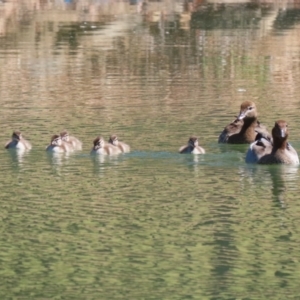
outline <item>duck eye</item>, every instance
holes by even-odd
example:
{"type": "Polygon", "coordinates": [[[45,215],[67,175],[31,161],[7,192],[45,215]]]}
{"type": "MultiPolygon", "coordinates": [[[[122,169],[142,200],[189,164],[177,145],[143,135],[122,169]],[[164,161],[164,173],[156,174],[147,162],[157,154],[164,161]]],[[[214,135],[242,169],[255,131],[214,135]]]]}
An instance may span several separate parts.
{"type": "Polygon", "coordinates": [[[250,106],[249,108],[248,106],[248,110],[252,110],[254,108],[250,106]]]}

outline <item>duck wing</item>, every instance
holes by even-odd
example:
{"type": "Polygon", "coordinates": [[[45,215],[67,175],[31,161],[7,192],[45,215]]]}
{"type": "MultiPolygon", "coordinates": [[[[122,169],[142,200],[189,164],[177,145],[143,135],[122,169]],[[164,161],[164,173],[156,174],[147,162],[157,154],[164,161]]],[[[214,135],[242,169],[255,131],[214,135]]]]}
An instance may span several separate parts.
{"type": "Polygon", "coordinates": [[[265,125],[261,124],[257,119],[257,125],[256,123],[255,131],[256,131],[258,135],[256,136],[256,140],[258,140],[262,137],[271,142],[273,141],[272,136],[268,131],[265,125]]]}
{"type": "Polygon", "coordinates": [[[183,154],[187,153],[191,153],[192,149],[190,149],[189,145],[185,145],[181,147],[180,147],[178,151],[179,153],[183,154]]]}
{"type": "Polygon", "coordinates": [[[243,120],[239,120],[237,117],[233,122],[227,125],[221,133],[218,140],[218,143],[227,143],[230,136],[237,134],[241,131],[242,128],[244,123],[243,120]]]}

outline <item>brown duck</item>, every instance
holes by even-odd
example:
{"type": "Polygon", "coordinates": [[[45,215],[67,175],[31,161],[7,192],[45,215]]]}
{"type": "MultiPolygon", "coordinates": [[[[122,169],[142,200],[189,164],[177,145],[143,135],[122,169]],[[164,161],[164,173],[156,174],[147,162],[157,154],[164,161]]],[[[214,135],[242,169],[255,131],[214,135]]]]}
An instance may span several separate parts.
{"type": "Polygon", "coordinates": [[[261,124],[260,123],[257,118],[257,111],[255,103],[251,101],[244,101],[241,105],[240,112],[236,119],[233,122],[226,126],[220,135],[218,141],[220,143],[225,143],[238,144],[251,143],[255,141],[258,134],[271,140],[271,134],[267,131],[266,127],[261,124]]]}
{"type": "Polygon", "coordinates": [[[299,160],[298,155],[296,151],[287,141],[289,133],[288,129],[288,125],[286,121],[282,120],[277,120],[272,130],[273,143],[273,147],[271,149],[270,153],[267,153],[257,160],[259,164],[295,164],[295,165],[299,164],[299,160]]]}

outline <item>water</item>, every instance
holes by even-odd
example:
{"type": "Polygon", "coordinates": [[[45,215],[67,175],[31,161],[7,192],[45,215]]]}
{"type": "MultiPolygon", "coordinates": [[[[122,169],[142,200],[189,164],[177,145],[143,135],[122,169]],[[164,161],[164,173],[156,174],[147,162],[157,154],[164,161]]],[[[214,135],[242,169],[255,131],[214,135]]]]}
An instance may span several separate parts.
{"type": "Polygon", "coordinates": [[[131,5],[127,2],[78,2],[69,3],[53,2],[24,3],[11,10],[9,1],[1,5],[7,14],[0,27],[1,38],[0,49],[0,115],[2,126],[0,137],[4,145],[14,130],[19,129],[34,147],[24,156],[0,147],[1,174],[0,205],[1,252],[0,250],[0,299],[296,299],[299,293],[299,173],[298,167],[246,165],[244,161],[247,145],[218,145],[218,135],[239,111],[240,102],[247,99],[256,103],[261,121],[271,129],[277,118],[289,121],[290,142],[300,152],[299,95],[299,12],[297,7],[271,4],[207,5],[185,5],[180,1],[149,2],[147,6],[131,5]],[[51,136],[65,129],[83,141],[83,150],[69,155],[50,156],[45,151],[51,136]],[[113,133],[131,146],[131,153],[113,157],[90,156],[93,139],[100,134],[106,139],[113,133]],[[208,154],[195,156],[177,154],[179,147],[185,144],[191,135],[196,135],[208,154]]]}

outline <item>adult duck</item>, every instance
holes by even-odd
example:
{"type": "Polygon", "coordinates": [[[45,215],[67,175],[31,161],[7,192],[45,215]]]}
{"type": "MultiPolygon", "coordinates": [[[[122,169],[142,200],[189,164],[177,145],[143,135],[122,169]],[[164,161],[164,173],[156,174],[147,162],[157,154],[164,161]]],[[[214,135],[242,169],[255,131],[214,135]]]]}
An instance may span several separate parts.
{"type": "Polygon", "coordinates": [[[277,120],[272,130],[273,143],[272,145],[271,152],[269,146],[265,154],[261,156],[258,160],[258,164],[290,164],[299,165],[299,160],[296,150],[287,142],[289,134],[287,122],[283,120],[277,120]]]}
{"type": "Polygon", "coordinates": [[[258,133],[265,137],[271,140],[271,136],[267,130],[265,126],[260,123],[257,118],[257,111],[255,103],[251,101],[244,101],[241,105],[239,114],[233,122],[226,126],[220,135],[218,141],[220,143],[242,144],[249,143],[253,143],[256,139],[258,133]]]}
{"type": "Polygon", "coordinates": [[[193,136],[194,137],[190,137],[188,141],[188,144],[183,146],[179,148],[179,153],[186,154],[184,153],[199,154],[205,154],[205,149],[200,146],[199,145],[198,138],[193,136]]]}

